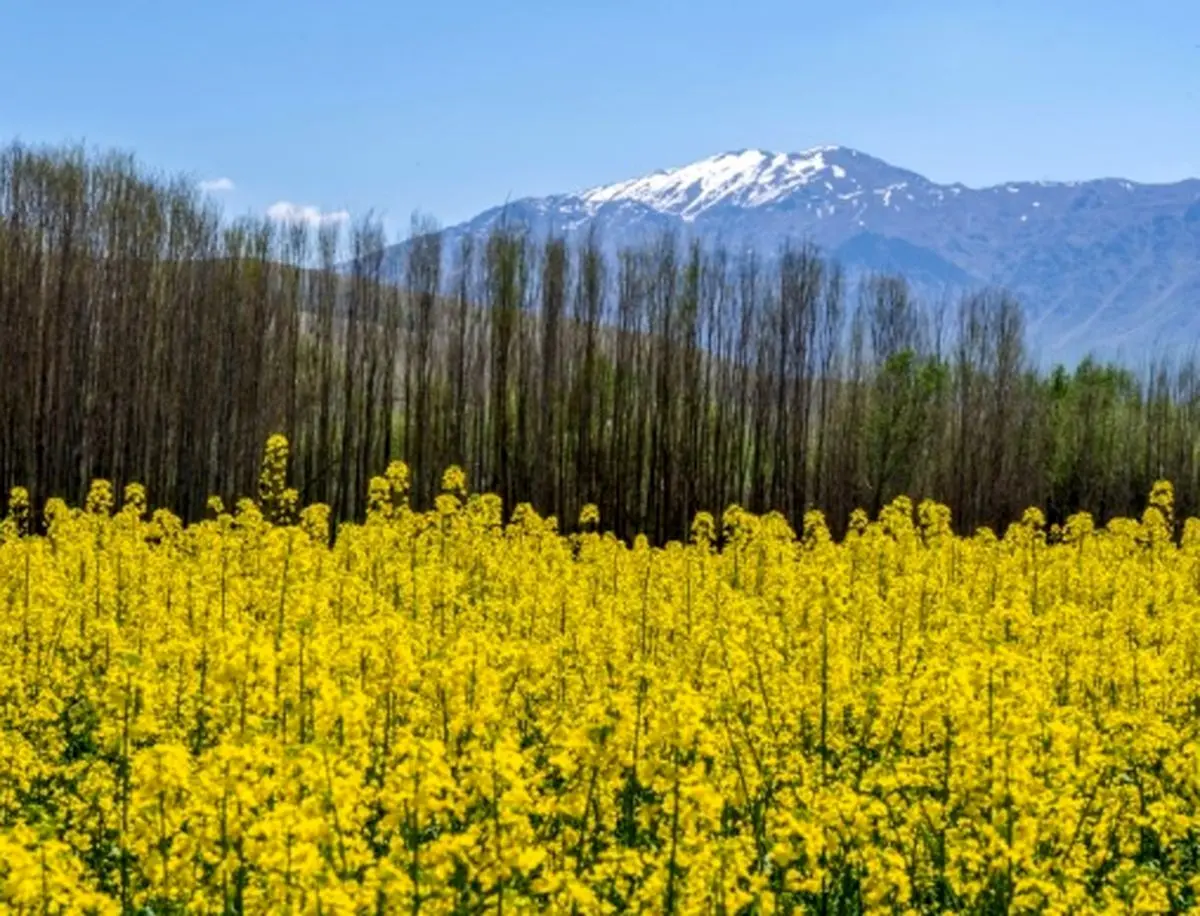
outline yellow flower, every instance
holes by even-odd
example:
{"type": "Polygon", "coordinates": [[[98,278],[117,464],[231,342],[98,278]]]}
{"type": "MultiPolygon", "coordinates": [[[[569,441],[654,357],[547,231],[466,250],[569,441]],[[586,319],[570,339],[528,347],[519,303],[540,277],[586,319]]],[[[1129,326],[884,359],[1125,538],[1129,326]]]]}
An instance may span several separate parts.
{"type": "MultiPolygon", "coordinates": [[[[11,498],[0,551],[0,910],[18,912],[447,912],[805,912],[819,908],[889,912],[1157,912],[1184,907],[1200,889],[1194,850],[1200,792],[1200,605],[1195,599],[1200,521],[1182,518],[1176,544],[1171,489],[1156,484],[1143,516],[1096,527],[1089,515],[1072,516],[1055,535],[1034,510],[1006,532],[955,536],[945,505],[897,499],[874,520],[855,512],[849,537],[837,542],[819,511],[808,512],[798,535],[779,512],[756,515],[734,505],[718,517],[698,512],[689,542],[654,546],[643,534],[628,544],[609,533],[559,534],[556,522],[521,504],[506,525],[495,494],[468,495],[462,471],[448,472],[432,508],[408,506],[408,469],[396,462],[370,484],[368,523],[341,525],[333,538],[327,505],[301,507],[286,483],[286,442],[271,440],[259,497],[190,527],[164,509],[145,517],[145,493],[131,484],[115,517],[109,487],[93,485],[83,513],[49,501],[45,537],[28,531],[28,496],[11,498]]],[[[599,525],[594,507],[583,508],[580,527],[599,525]]]]}

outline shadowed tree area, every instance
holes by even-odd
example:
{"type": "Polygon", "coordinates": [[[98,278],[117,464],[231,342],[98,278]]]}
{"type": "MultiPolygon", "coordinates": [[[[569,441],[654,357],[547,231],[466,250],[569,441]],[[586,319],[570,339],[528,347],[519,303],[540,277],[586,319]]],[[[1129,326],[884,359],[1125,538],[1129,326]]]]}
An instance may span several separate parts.
{"type": "Polygon", "coordinates": [[[509,510],[522,500],[571,524],[586,502],[599,505],[603,525],[627,537],[642,531],[658,541],[685,536],[694,513],[736,503],[754,511],[781,510],[796,526],[806,508],[821,508],[839,530],[855,507],[877,510],[899,493],[949,502],[959,528],[1005,525],[1028,505],[1043,505],[1052,521],[1083,507],[1102,517],[1138,513],[1154,479],[1174,480],[1181,514],[1200,510],[1200,380],[1195,363],[1155,364],[1140,372],[1092,363],[1041,374],[1025,356],[1022,308],[1003,292],[980,292],[937,310],[916,301],[901,278],[877,277],[850,288],[836,265],[801,243],[754,255],[686,245],[669,237],[609,256],[596,238],[535,240],[509,229],[447,251],[432,223],[415,220],[401,271],[388,269],[381,226],[367,220],[348,229],[247,219],[230,222],[187,181],[150,174],[127,156],[11,146],[0,154],[0,484],[29,487],[35,506],[54,495],[81,502],[92,478],[144,482],[153,502],[195,519],[211,493],[231,498],[253,492],[263,442],[282,431],[293,445],[291,475],[304,501],[327,501],[339,519],[362,516],[368,478],[399,457],[411,464],[415,502],[429,503],[445,466],[461,464],[473,487],[498,492],[509,510]]]}

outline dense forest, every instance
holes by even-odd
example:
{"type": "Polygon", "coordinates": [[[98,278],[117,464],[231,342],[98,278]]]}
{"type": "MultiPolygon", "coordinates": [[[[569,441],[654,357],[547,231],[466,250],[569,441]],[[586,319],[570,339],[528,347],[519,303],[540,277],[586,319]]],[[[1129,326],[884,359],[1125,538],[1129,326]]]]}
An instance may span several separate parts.
{"type": "Polygon", "coordinates": [[[291,477],[303,500],[328,502],[341,519],[362,515],[367,480],[398,456],[412,467],[415,501],[429,503],[444,467],[460,463],[474,488],[496,491],[510,509],[522,500],[570,525],[584,503],[597,503],[604,527],[661,540],[686,535],[692,514],[737,503],[754,511],[778,509],[795,522],[808,507],[821,508],[838,529],[856,506],[875,511],[897,494],[938,498],[953,507],[957,527],[1002,526],[1028,505],[1043,505],[1053,520],[1084,507],[1103,516],[1138,513],[1155,478],[1172,479],[1182,513],[1200,511],[1200,377],[1195,363],[1147,363],[1136,371],[1094,363],[1044,373],[1029,360],[1022,307],[1001,291],[981,292],[935,307],[916,301],[901,277],[874,277],[857,284],[800,239],[759,254],[698,247],[670,237],[611,257],[596,238],[536,240],[508,228],[447,251],[434,227],[417,222],[396,271],[380,225],[368,219],[349,227],[228,218],[188,180],[154,175],[128,156],[10,145],[0,156],[0,488],[28,487],[36,506],[52,495],[79,502],[93,477],[146,483],[152,501],[191,519],[203,514],[207,497],[253,494],[263,443],[279,431],[292,442],[291,477]]]}

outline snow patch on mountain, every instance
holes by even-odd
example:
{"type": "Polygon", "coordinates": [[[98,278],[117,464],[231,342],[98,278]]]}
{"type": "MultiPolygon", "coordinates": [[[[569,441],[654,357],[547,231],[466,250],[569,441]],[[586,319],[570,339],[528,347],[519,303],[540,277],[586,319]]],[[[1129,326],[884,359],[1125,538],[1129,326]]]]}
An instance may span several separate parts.
{"type": "Polygon", "coordinates": [[[847,178],[847,170],[842,166],[828,162],[827,157],[841,148],[834,146],[820,146],[795,154],[769,153],[759,150],[744,150],[716,155],[685,166],[658,172],[644,177],[588,189],[578,196],[591,209],[618,202],[635,202],[689,221],[718,206],[728,204],[741,207],[760,207],[784,198],[798,189],[818,180],[830,190],[834,187],[830,178],[843,183],[847,178]]]}

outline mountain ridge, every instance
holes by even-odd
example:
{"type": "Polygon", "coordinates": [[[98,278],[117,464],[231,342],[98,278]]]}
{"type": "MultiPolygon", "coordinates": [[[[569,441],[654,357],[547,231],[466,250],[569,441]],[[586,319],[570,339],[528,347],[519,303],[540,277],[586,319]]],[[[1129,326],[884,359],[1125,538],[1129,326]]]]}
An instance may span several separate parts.
{"type": "Polygon", "coordinates": [[[594,229],[610,251],[645,241],[665,232],[769,252],[778,250],[785,240],[810,242],[843,263],[852,278],[885,271],[905,275],[922,297],[945,297],[988,285],[1006,288],[1026,306],[1031,350],[1041,359],[1071,362],[1090,352],[1106,357],[1173,350],[1200,336],[1200,178],[1168,183],[1141,183],[1118,177],[1060,181],[1010,181],[976,188],[957,182],[946,185],[846,146],[823,145],[790,154],[746,147],[620,181],[547,196],[519,198],[442,231],[451,244],[464,234],[483,235],[502,222],[526,227],[534,236],[574,236],[594,229]]]}

